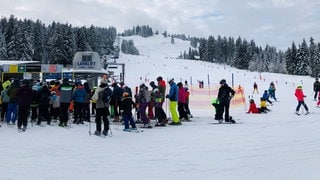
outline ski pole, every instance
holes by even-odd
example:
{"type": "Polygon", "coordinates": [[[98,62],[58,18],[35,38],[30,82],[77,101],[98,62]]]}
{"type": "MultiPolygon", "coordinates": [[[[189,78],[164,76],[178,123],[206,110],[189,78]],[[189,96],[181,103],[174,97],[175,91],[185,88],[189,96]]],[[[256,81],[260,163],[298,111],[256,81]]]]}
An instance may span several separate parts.
{"type": "Polygon", "coordinates": [[[91,120],[89,120],[89,134],[91,137],[91,120]]]}

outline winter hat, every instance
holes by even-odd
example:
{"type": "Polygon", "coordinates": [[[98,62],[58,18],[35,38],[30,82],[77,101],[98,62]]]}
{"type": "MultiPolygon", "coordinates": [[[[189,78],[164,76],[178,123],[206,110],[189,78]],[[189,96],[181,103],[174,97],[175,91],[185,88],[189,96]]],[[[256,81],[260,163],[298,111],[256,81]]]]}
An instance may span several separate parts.
{"type": "Polygon", "coordinates": [[[139,88],[143,88],[147,86],[143,83],[141,84],[140,84],[139,88]]]}
{"type": "Polygon", "coordinates": [[[160,75],[158,78],[157,76],[157,81],[159,81],[163,80],[163,79],[160,75]]]}
{"type": "Polygon", "coordinates": [[[62,82],[65,83],[63,84],[69,83],[69,79],[68,78],[64,78],[62,82]]]}
{"type": "Polygon", "coordinates": [[[226,84],[226,80],[224,79],[223,78],[220,82],[220,84],[226,84]]]}
{"type": "Polygon", "coordinates": [[[252,99],[250,99],[249,102],[252,103],[255,101],[252,99]]]}
{"type": "Polygon", "coordinates": [[[169,80],[168,83],[170,84],[174,82],[174,78],[173,78],[169,80]]]}
{"type": "Polygon", "coordinates": [[[302,86],[300,85],[297,86],[298,89],[302,89],[302,86]]]}

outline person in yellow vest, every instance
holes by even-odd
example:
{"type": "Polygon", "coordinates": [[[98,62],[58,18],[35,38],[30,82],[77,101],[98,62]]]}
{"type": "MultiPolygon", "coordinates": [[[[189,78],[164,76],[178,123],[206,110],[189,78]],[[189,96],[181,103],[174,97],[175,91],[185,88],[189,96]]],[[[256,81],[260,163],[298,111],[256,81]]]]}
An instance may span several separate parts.
{"type": "Polygon", "coordinates": [[[260,108],[263,113],[267,113],[267,112],[271,111],[271,110],[267,108],[267,104],[266,100],[262,97],[260,99],[260,108]]]}
{"type": "Polygon", "coordinates": [[[9,79],[4,82],[2,84],[3,89],[5,89],[11,85],[11,81],[9,79]]]}

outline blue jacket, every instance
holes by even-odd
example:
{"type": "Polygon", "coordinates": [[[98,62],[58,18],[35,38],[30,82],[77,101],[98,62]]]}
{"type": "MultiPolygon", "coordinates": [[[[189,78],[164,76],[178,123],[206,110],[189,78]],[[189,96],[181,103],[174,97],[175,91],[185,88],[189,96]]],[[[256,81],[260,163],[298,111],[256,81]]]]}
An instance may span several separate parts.
{"type": "Polygon", "coordinates": [[[174,82],[170,84],[170,86],[169,95],[166,97],[169,98],[170,101],[178,101],[178,87],[174,82]]]}
{"type": "Polygon", "coordinates": [[[268,92],[264,92],[263,96],[262,97],[266,100],[270,99],[269,98],[269,96],[268,92]]]}
{"type": "Polygon", "coordinates": [[[84,90],[83,86],[78,86],[74,91],[72,95],[72,100],[74,100],[74,102],[78,102],[83,103],[85,102],[86,95],[86,91],[84,90]]]}

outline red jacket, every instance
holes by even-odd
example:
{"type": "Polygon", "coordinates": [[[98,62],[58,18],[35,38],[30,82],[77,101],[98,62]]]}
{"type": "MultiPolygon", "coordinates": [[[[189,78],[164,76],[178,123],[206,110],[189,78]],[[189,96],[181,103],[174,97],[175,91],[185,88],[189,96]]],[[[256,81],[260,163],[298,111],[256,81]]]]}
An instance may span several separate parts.
{"type": "Polygon", "coordinates": [[[260,113],[259,109],[257,108],[255,103],[253,102],[254,103],[250,103],[250,105],[249,109],[247,113],[260,113]]]}
{"type": "Polygon", "coordinates": [[[298,101],[304,101],[304,97],[305,97],[301,88],[297,88],[295,91],[295,96],[296,96],[298,101]]]}
{"type": "Polygon", "coordinates": [[[182,87],[180,87],[178,91],[178,102],[182,103],[186,103],[186,92],[184,88],[182,87]]]}

